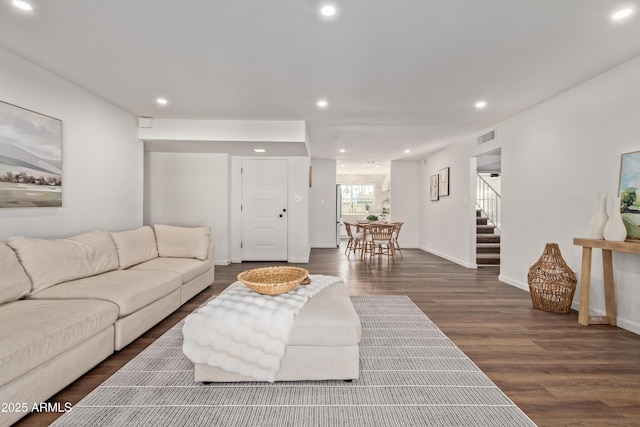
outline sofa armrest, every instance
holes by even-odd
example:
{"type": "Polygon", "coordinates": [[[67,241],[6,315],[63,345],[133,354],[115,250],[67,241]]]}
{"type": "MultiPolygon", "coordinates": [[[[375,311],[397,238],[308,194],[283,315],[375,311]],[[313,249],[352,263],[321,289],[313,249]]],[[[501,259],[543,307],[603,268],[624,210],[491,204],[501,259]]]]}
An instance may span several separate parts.
{"type": "Polygon", "coordinates": [[[212,266],[214,264],[215,252],[215,246],[213,243],[209,245],[209,247],[207,256],[207,260],[211,262],[212,266]]]}

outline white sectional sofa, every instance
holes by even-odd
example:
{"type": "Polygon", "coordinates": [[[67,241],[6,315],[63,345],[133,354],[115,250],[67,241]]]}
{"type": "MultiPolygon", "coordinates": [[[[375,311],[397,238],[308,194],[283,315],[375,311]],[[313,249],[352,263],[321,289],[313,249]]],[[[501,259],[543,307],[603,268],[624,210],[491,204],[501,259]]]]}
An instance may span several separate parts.
{"type": "Polygon", "coordinates": [[[214,282],[214,251],[208,227],[191,228],[156,225],[122,232],[93,231],[65,239],[50,240],[19,237],[12,237],[0,245],[0,402],[12,410],[0,413],[0,426],[8,426],[28,413],[34,405],[44,401],[79,377],[114,352],[121,349],[214,282]]]}

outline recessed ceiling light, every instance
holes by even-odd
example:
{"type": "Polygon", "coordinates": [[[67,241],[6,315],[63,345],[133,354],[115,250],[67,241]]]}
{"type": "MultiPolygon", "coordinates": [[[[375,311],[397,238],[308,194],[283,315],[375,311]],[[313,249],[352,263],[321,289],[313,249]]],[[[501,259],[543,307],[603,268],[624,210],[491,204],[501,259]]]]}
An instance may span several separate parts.
{"type": "Polygon", "coordinates": [[[336,9],[335,6],[331,5],[325,5],[320,10],[322,15],[328,17],[332,16],[336,13],[336,9]]]}
{"type": "Polygon", "coordinates": [[[475,107],[478,109],[482,109],[486,107],[487,106],[487,102],[485,101],[478,101],[477,103],[476,101],[475,107]]]}
{"type": "Polygon", "coordinates": [[[409,154],[411,151],[409,149],[405,149],[404,152],[404,153],[409,154]]]}
{"type": "Polygon", "coordinates": [[[13,0],[12,3],[14,6],[22,10],[27,11],[31,11],[33,10],[33,6],[25,1],[19,0],[13,0]]]}
{"type": "Polygon", "coordinates": [[[323,99],[319,100],[318,100],[316,104],[319,108],[326,108],[328,105],[328,101],[323,99]]]}
{"type": "Polygon", "coordinates": [[[265,153],[266,151],[266,150],[261,148],[257,148],[253,150],[254,152],[259,153],[265,153]]]}
{"type": "Polygon", "coordinates": [[[158,98],[157,97],[156,102],[161,105],[166,105],[168,104],[168,100],[165,98],[158,98]]]}
{"type": "Polygon", "coordinates": [[[346,152],[346,150],[344,149],[340,149],[339,152],[342,153],[346,152]]]}
{"type": "Polygon", "coordinates": [[[633,10],[629,8],[626,9],[623,9],[618,11],[611,16],[612,21],[613,20],[620,20],[625,18],[629,16],[633,13],[633,10]]]}

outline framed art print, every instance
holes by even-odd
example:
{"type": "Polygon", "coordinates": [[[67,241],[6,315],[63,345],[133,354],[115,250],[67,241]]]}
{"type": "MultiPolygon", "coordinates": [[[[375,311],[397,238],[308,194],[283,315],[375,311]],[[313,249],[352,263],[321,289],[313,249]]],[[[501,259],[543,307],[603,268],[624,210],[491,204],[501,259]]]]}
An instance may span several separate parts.
{"type": "Polygon", "coordinates": [[[35,207],[62,207],[62,125],[60,120],[7,103],[0,101],[0,208],[35,207]]]}
{"type": "Polygon", "coordinates": [[[439,196],[448,196],[449,194],[449,179],[450,169],[451,168],[448,167],[441,169],[439,171],[439,191],[438,189],[439,196]]]}
{"type": "Polygon", "coordinates": [[[430,178],[430,199],[431,201],[435,201],[439,200],[439,175],[432,175],[430,178]]]}
{"type": "Polygon", "coordinates": [[[640,200],[638,199],[640,186],[640,150],[635,152],[625,153],[621,155],[620,177],[619,183],[620,207],[622,219],[627,231],[627,239],[640,240],[640,200]]]}

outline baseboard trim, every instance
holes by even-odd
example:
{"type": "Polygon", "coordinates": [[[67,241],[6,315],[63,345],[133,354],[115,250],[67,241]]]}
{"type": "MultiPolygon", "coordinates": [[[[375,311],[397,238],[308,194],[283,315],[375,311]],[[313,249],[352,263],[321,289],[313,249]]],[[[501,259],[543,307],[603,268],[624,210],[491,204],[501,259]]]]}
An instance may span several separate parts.
{"type": "Polygon", "coordinates": [[[287,262],[292,263],[307,263],[309,262],[309,258],[291,258],[287,260],[287,262]]]}
{"type": "MultiPolygon", "coordinates": [[[[307,263],[309,262],[309,258],[292,258],[287,260],[286,261],[286,262],[293,263],[307,263]]],[[[229,263],[225,264],[218,264],[217,260],[215,265],[227,265],[231,263],[243,263],[243,260],[233,258],[229,263]]],[[[277,262],[279,261],[275,261],[273,262],[277,262]]],[[[267,262],[269,261],[264,261],[267,262]]]]}
{"type": "Polygon", "coordinates": [[[419,249],[437,256],[467,268],[476,269],[477,265],[474,263],[470,263],[450,256],[432,249],[421,246],[420,245],[419,249]]]}
{"type": "Polygon", "coordinates": [[[528,284],[527,284],[500,274],[498,277],[498,280],[505,283],[525,291],[529,293],[529,288],[528,284]]]}

